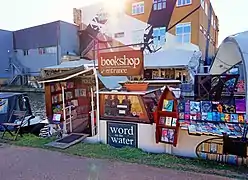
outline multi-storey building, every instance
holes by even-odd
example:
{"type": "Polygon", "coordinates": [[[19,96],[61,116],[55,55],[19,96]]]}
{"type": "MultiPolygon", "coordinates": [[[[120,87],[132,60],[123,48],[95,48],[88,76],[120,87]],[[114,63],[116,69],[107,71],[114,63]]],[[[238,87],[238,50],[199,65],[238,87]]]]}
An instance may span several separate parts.
{"type": "Polygon", "coordinates": [[[0,74],[2,79],[7,73],[7,76],[14,79],[9,83],[14,82],[14,80],[17,80],[24,76],[35,76],[40,75],[40,69],[49,66],[57,65],[61,63],[62,56],[68,54],[78,54],[79,52],[78,27],[73,24],[61,21],[57,21],[33,27],[23,29],[11,32],[12,31],[0,31],[0,56],[2,65],[0,69],[0,74]]]}
{"type": "Polygon", "coordinates": [[[211,58],[215,53],[218,42],[218,19],[214,12],[209,0],[125,0],[121,1],[111,1],[111,3],[101,2],[78,9],[74,9],[74,22],[79,25],[81,30],[80,41],[80,50],[82,55],[91,59],[93,58],[94,54],[92,50],[96,41],[92,41],[97,39],[104,40],[105,42],[99,43],[101,48],[109,47],[109,51],[115,51],[127,49],[134,49],[139,47],[138,43],[145,43],[143,47],[147,53],[151,53],[164,50],[169,48],[196,49],[199,47],[203,54],[203,59],[207,59],[206,56],[211,58]],[[124,48],[112,48],[120,45],[131,45],[124,48]]]}

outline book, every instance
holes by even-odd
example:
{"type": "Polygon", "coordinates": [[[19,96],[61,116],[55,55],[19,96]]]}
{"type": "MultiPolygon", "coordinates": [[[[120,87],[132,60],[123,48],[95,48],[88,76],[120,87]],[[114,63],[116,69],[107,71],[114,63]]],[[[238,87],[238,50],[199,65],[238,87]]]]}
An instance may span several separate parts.
{"type": "Polygon", "coordinates": [[[172,122],[172,117],[166,117],[165,120],[165,125],[167,126],[171,126],[172,122]]]}
{"type": "Polygon", "coordinates": [[[207,119],[208,121],[212,121],[213,120],[213,116],[212,112],[208,112],[207,115],[207,119]]]}
{"type": "Polygon", "coordinates": [[[223,107],[221,103],[217,101],[212,101],[212,111],[214,112],[218,112],[222,113],[223,111],[223,107]]]}
{"type": "Polygon", "coordinates": [[[173,110],[174,101],[172,100],[166,100],[166,98],[163,102],[162,112],[163,111],[172,112],[173,110]]]}
{"type": "Polygon", "coordinates": [[[201,120],[206,121],[208,116],[208,113],[206,112],[202,112],[201,115],[201,120]]]}
{"type": "Polygon", "coordinates": [[[246,111],[246,104],[245,99],[235,99],[236,113],[245,113],[246,111]]]}
{"type": "Polygon", "coordinates": [[[190,120],[190,114],[189,113],[185,113],[185,120],[190,120]]]}
{"type": "Polygon", "coordinates": [[[168,129],[168,138],[170,143],[173,143],[174,141],[175,130],[171,129],[168,129]]]}
{"type": "Polygon", "coordinates": [[[197,120],[197,118],[196,114],[190,114],[190,120],[197,120]]]}
{"type": "Polygon", "coordinates": [[[225,122],[230,122],[230,114],[224,113],[225,122]]]}
{"type": "Polygon", "coordinates": [[[201,101],[201,112],[204,113],[211,112],[212,110],[212,105],[211,101],[201,101]]]}
{"type": "Polygon", "coordinates": [[[190,114],[194,115],[195,114],[200,113],[200,102],[192,101],[190,101],[190,114]]]}
{"type": "Polygon", "coordinates": [[[242,114],[238,114],[238,122],[240,123],[244,123],[244,115],[242,114]]]}
{"type": "Polygon", "coordinates": [[[173,143],[174,142],[174,138],[175,130],[166,128],[162,128],[161,137],[161,142],[169,143],[173,143]]]}
{"type": "Polygon", "coordinates": [[[234,105],[224,104],[223,105],[223,112],[226,113],[236,113],[236,109],[234,105]]]}
{"type": "Polygon", "coordinates": [[[178,106],[178,111],[181,112],[185,112],[185,101],[179,101],[178,106]]]}
{"type": "Polygon", "coordinates": [[[179,118],[180,120],[184,120],[185,118],[185,113],[183,112],[179,112],[179,118]]]}
{"type": "Polygon", "coordinates": [[[212,112],[212,120],[215,121],[220,121],[221,117],[220,116],[220,112],[212,112]]]}
{"type": "Polygon", "coordinates": [[[196,114],[196,120],[201,120],[202,119],[201,114],[200,112],[196,114]]]}
{"type": "Polygon", "coordinates": [[[190,113],[190,101],[186,101],[185,104],[185,113],[190,113]]]}
{"type": "Polygon", "coordinates": [[[196,126],[194,125],[189,125],[188,128],[188,132],[191,134],[197,134],[196,126]]]}
{"type": "Polygon", "coordinates": [[[238,114],[231,114],[230,117],[230,121],[233,122],[238,122],[238,114]]]}
{"type": "Polygon", "coordinates": [[[176,127],[177,120],[178,119],[174,118],[172,120],[171,126],[176,127]]]}
{"type": "Polygon", "coordinates": [[[220,120],[221,122],[225,122],[225,117],[224,113],[220,113],[220,120]]]}
{"type": "Polygon", "coordinates": [[[159,120],[159,124],[164,125],[166,120],[165,121],[166,118],[162,116],[161,116],[159,120]]]}

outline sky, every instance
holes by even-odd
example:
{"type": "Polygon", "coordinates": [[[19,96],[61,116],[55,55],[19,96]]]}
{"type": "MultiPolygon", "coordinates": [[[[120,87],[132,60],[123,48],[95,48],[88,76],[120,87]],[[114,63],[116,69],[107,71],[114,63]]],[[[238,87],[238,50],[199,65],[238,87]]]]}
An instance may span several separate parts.
{"type": "MultiPolygon", "coordinates": [[[[0,29],[11,30],[16,30],[25,28],[54,21],[61,20],[69,22],[73,22],[73,8],[81,7],[101,0],[69,0],[71,1],[63,0],[5,0],[1,0],[0,13],[0,29]]],[[[220,28],[219,37],[219,43],[226,37],[233,34],[247,30],[248,30],[248,24],[245,20],[248,16],[248,0],[211,0],[214,10],[219,19],[220,28]]]]}

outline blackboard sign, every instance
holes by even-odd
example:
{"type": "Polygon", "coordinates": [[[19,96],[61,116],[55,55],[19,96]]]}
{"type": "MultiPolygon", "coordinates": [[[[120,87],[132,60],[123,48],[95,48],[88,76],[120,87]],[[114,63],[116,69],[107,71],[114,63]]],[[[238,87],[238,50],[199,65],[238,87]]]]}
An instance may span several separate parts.
{"type": "Polygon", "coordinates": [[[137,147],[137,124],[127,123],[109,122],[107,122],[107,144],[111,145],[112,146],[117,147],[119,148],[124,146],[137,147]]]}

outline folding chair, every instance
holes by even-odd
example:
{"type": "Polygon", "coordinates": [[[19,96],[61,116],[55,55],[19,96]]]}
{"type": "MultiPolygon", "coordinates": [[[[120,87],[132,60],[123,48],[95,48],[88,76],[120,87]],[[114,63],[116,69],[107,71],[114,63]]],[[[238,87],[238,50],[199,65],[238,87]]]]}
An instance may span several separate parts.
{"type": "Polygon", "coordinates": [[[21,128],[25,119],[26,113],[26,111],[21,111],[13,110],[8,121],[8,122],[0,124],[3,126],[4,130],[3,134],[2,135],[2,139],[3,139],[6,132],[8,132],[13,138],[13,140],[16,140],[19,133],[20,133],[21,138],[22,137],[21,128]],[[15,135],[9,128],[12,127],[15,131],[15,135]],[[12,122],[14,118],[14,120],[16,121],[12,122]]]}

